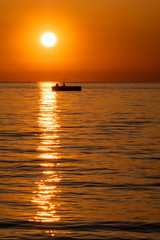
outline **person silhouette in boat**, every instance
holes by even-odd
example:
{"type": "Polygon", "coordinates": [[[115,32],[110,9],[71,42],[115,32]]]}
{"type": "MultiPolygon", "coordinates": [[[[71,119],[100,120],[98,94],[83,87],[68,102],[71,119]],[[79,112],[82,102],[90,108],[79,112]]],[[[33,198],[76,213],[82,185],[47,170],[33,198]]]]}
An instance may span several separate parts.
{"type": "MultiPolygon", "coordinates": [[[[66,87],[65,83],[63,81],[63,87],[66,87]]],[[[56,83],[56,87],[59,87],[58,83],[56,83]]]]}
{"type": "Polygon", "coordinates": [[[65,78],[63,78],[63,87],[66,87],[65,82],[65,78]]]}

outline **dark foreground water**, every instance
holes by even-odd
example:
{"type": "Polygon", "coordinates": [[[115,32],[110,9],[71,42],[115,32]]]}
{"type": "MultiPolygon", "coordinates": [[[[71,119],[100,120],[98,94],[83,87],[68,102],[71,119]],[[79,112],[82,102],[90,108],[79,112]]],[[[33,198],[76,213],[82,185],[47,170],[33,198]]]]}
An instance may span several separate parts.
{"type": "Polygon", "coordinates": [[[83,88],[81,92],[51,92],[52,83],[0,83],[0,157],[1,161],[0,174],[0,239],[33,240],[43,239],[64,240],[76,240],[80,239],[87,240],[95,239],[134,240],[160,240],[160,234],[160,112],[160,84],[156,83],[113,83],[85,83],[81,84],[83,88]]]}

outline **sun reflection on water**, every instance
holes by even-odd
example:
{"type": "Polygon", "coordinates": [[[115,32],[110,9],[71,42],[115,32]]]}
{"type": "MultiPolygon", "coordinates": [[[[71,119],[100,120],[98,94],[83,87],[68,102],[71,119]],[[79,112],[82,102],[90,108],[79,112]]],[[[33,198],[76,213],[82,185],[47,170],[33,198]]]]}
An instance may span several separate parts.
{"type": "MultiPolygon", "coordinates": [[[[41,172],[43,175],[42,179],[38,182],[36,182],[37,190],[33,193],[34,195],[32,202],[37,205],[38,209],[34,218],[34,221],[39,222],[43,222],[48,223],[60,221],[60,217],[56,213],[56,199],[58,196],[59,191],[57,185],[57,184],[61,179],[57,172],[56,168],[58,165],[58,159],[60,159],[60,156],[57,150],[60,146],[58,133],[60,126],[58,123],[57,108],[56,97],[56,93],[51,92],[51,88],[52,84],[50,83],[39,83],[40,93],[41,91],[40,104],[40,111],[39,115],[38,122],[41,132],[41,141],[38,147],[38,151],[40,152],[39,158],[42,160],[40,164],[42,170],[41,172]]],[[[51,236],[54,232],[50,232],[51,236]]]]}

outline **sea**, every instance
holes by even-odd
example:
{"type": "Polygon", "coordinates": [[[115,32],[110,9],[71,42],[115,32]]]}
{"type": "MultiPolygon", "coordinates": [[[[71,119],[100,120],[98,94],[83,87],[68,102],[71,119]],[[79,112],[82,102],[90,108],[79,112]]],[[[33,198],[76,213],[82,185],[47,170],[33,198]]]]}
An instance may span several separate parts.
{"type": "Polygon", "coordinates": [[[160,240],[160,83],[70,83],[67,85],[82,85],[82,92],[51,92],[54,82],[20,83],[1,83],[0,82],[0,240],[7,240],[128,240],[160,240]]]}

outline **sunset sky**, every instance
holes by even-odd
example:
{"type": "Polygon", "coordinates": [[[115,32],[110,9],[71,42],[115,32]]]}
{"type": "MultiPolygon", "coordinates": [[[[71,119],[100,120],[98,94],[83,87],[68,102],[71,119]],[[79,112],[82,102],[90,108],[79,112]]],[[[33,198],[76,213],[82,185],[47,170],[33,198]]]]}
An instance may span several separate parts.
{"type": "Polygon", "coordinates": [[[0,62],[0,81],[60,81],[65,77],[67,81],[145,81],[160,80],[160,0],[0,0],[0,24],[1,38],[0,51],[1,55],[0,62]],[[57,42],[53,47],[47,48],[42,45],[40,41],[41,35],[46,32],[51,32],[55,34],[57,38],[57,42]]]}

